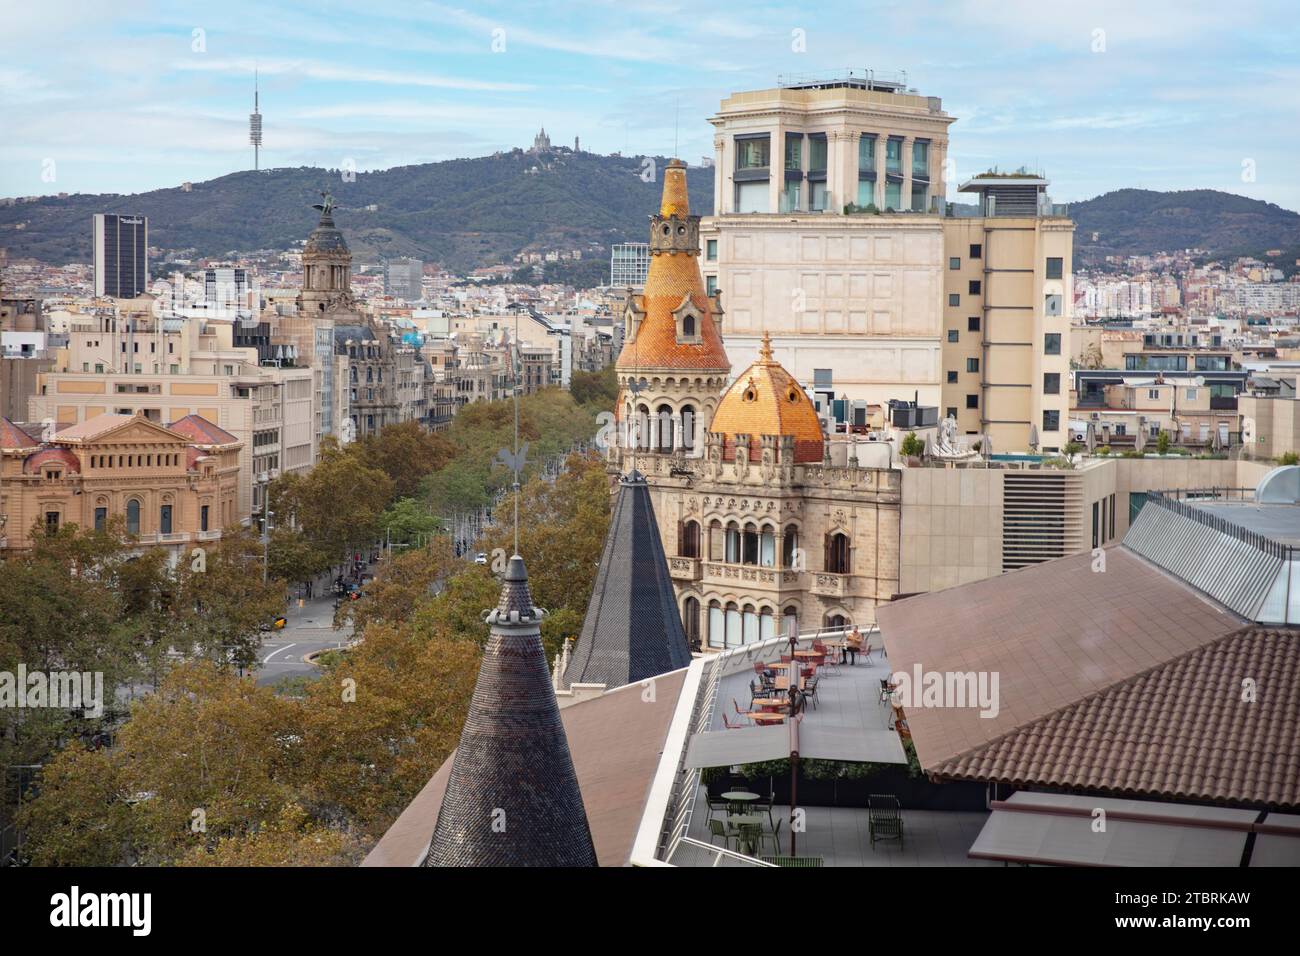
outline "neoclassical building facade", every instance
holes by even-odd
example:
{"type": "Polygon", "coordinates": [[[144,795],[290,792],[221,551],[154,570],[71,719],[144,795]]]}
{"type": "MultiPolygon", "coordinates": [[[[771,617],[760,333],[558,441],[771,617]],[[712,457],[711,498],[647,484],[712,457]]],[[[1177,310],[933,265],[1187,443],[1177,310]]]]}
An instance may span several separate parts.
{"type": "Polygon", "coordinates": [[[898,594],[901,475],[897,470],[861,467],[844,446],[827,439],[808,394],[775,358],[765,335],[758,359],[727,386],[731,368],[720,336],[720,296],[706,294],[699,266],[699,218],[688,213],[684,165],[674,161],[666,170],[663,204],[651,223],[651,262],[643,296],[629,294],[624,314],[625,342],[616,366],[620,382],[618,439],[610,451],[610,468],[624,475],[634,470],[646,475],[687,638],[701,647],[724,648],[760,640],[793,627],[800,631],[874,623],[875,607],[898,594]]]}

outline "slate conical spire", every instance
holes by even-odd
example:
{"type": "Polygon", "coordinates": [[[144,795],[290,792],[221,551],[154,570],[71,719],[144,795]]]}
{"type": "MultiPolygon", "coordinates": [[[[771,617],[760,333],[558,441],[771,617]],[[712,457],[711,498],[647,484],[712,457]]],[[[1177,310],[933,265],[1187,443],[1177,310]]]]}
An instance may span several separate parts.
{"type": "Polygon", "coordinates": [[[469,710],[424,866],[596,866],[597,860],[566,737],[542,647],[539,622],[544,612],[533,606],[523,559],[516,554],[508,564],[498,606],[486,617],[491,629],[469,710]]]}
{"type": "Polygon", "coordinates": [[[633,470],[621,482],[587,614],[562,681],[565,688],[576,682],[605,684],[608,690],[688,666],[691,655],[678,607],[647,484],[641,473],[633,470]]]}

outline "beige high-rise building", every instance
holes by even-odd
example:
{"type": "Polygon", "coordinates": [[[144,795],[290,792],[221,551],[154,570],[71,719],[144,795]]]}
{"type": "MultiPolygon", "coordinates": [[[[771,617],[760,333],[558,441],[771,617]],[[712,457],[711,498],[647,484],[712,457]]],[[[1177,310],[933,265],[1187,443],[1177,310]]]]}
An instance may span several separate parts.
{"type": "Polygon", "coordinates": [[[949,117],[938,100],[864,73],[734,94],[723,101],[715,117],[715,214],[702,224],[702,266],[708,291],[722,290],[726,313],[722,328],[736,369],[758,359],[761,333],[768,332],[786,367],[799,381],[872,403],[918,396],[922,404],[939,405],[941,394],[943,247],[942,217],[949,117]]]}
{"type": "Polygon", "coordinates": [[[1047,180],[1032,175],[989,173],[966,181],[959,189],[978,196],[979,216],[942,219],[945,255],[943,303],[944,323],[942,417],[956,417],[959,431],[989,436],[995,452],[1027,451],[1033,443],[1042,451],[1057,451],[1068,442],[1071,340],[1069,310],[1072,299],[1072,248],[1074,224],[1046,197],[1047,180]]]}

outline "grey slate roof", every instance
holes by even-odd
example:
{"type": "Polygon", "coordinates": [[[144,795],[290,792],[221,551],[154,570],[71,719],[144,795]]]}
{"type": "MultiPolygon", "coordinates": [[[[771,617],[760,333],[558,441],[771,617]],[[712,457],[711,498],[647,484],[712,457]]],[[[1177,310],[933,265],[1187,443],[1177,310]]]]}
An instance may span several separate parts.
{"type": "Polygon", "coordinates": [[[691,661],[690,648],[683,628],[647,484],[641,473],[634,471],[622,479],[586,617],[561,683],[567,688],[573,683],[604,683],[609,690],[684,667],[691,661]]]}
{"type": "Polygon", "coordinates": [[[533,606],[523,560],[516,554],[509,563],[498,606],[486,618],[492,628],[424,866],[519,866],[566,867],[598,865],[579,786],[540,639],[541,610],[533,606]]]}
{"type": "Polygon", "coordinates": [[[337,228],[331,216],[322,215],[317,226],[309,235],[304,248],[304,253],[347,253],[349,250],[341,230],[337,228]]]}

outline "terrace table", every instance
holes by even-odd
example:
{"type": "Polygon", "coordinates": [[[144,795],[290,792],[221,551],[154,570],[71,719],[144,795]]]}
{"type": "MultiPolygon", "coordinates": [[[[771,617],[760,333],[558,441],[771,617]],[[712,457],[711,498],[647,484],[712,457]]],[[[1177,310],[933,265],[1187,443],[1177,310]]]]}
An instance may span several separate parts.
{"type": "MultiPolygon", "coordinates": [[[[728,823],[738,830],[741,825],[753,825],[762,829],[765,816],[758,814],[740,814],[728,815],[728,823]]],[[[737,837],[738,844],[747,855],[753,855],[759,847],[744,841],[737,837]]]]}
{"type": "Polygon", "coordinates": [[[785,717],[781,713],[759,712],[755,712],[748,715],[755,725],[772,725],[784,723],[785,717]]]}

